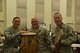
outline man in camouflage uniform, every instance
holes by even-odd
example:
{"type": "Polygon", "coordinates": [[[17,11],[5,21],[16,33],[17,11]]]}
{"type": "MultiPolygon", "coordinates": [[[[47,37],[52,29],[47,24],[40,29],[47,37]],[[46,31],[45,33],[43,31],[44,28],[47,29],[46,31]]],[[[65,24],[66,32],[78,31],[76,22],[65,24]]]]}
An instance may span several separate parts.
{"type": "Polygon", "coordinates": [[[20,24],[20,18],[18,17],[14,17],[12,23],[14,24],[12,26],[7,28],[4,32],[5,38],[5,40],[3,48],[3,53],[18,53],[19,51],[18,47],[19,45],[19,37],[18,39],[20,32],[19,33],[20,30],[18,28],[20,24]]]}
{"type": "Polygon", "coordinates": [[[34,32],[38,35],[36,35],[37,41],[36,39],[37,43],[37,53],[51,53],[50,46],[51,41],[49,39],[49,35],[47,35],[47,31],[46,28],[39,27],[39,22],[37,18],[35,17],[34,19],[33,17],[31,21],[32,27],[29,31],[34,32]]]}
{"type": "MultiPolygon", "coordinates": [[[[76,41],[75,35],[72,28],[69,26],[68,26],[62,22],[62,17],[60,13],[55,13],[53,17],[55,23],[57,27],[55,29],[53,33],[55,34],[52,35],[52,39],[53,43],[52,48],[55,49],[58,47],[56,46],[58,44],[60,48],[59,47],[60,50],[54,53],[72,53],[71,44],[76,41]],[[60,43],[58,41],[59,40],[62,35],[62,37],[60,43]],[[56,43],[57,41],[57,44],[56,43]]],[[[54,51],[55,50],[53,50],[53,51],[54,51]]]]}

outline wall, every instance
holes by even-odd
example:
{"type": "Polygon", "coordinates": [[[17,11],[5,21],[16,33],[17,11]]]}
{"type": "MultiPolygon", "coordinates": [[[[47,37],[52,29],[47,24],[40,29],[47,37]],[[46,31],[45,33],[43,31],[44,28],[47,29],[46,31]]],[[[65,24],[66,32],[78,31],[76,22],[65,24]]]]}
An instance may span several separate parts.
{"type": "Polygon", "coordinates": [[[30,29],[31,25],[31,18],[35,17],[35,0],[27,0],[27,28],[30,29]]]}
{"type": "MultiPolygon", "coordinates": [[[[36,13],[36,8],[37,6],[35,5],[36,4],[36,0],[26,0],[26,4],[25,5],[26,5],[26,10],[25,10],[27,13],[24,15],[26,18],[25,18],[26,19],[27,28],[29,29],[31,25],[31,18],[35,17],[37,13],[39,14],[37,16],[39,16],[42,15],[43,18],[43,20],[42,20],[43,22],[46,23],[46,26],[49,31],[49,24],[51,24],[52,16],[53,13],[52,13],[52,5],[51,5],[52,1],[54,1],[54,0],[45,0],[43,1],[44,3],[43,5],[45,5],[43,6],[43,15],[39,13],[38,12],[36,13]]],[[[19,11],[25,11],[23,9],[17,8],[17,0],[6,0],[6,27],[11,26],[12,25],[12,18],[16,16],[21,16],[19,14],[23,15],[24,14],[19,12],[19,11]]],[[[67,0],[59,0],[59,7],[58,8],[59,8],[59,12],[61,12],[62,15],[63,16],[63,21],[64,23],[67,23],[70,25],[75,29],[75,25],[74,25],[75,24],[75,6],[73,4],[76,4],[74,3],[75,2],[75,0],[72,0],[72,8],[71,8],[72,9],[72,12],[71,13],[72,16],[71,17],[68,17],[66,14],[67,14],[67,7],[66,7],[67,6],[67,0]],[[68,20],[68,21],[67,21],[68,20]]],[[[41,3],[42,1],[39,0],[37,0],[39,3],[41,3]]],[[[42,4],[39,4],[41,6],[42,4]]],[[[56,4],[54,6],[56,6],[56,4]]],[[[37,9],[39,11],[39,9],[37,9]]],[[[23,2],[23,0],[22,1],[23,2]]],[[[57,0],[58,1],[58,0],[57,0]]],[[[41,9],[40,10],[41,10],[41,9]]],[[[41,19],[42,19],[42,18],[41,19]]]]}
{"type": "Polygon", "coordinates": [[[0,32],[2,32],[2,34],[5,28],[5,8],[6,10],[5,6],[6,2],[5,4],[5,0],[0,0],[0,32]]]}
{"type": "Polygon", "coordinates": [[[45,0],[44,11],[44,23],[46,23],[46,26],[49,31],[49,26],[51,23],[51,0],[45,0]]]}
{"type": "Polygon", "coordinates": [[[16,15],[17,11],[16,13],[17,9],[17,2],[16,4],[17,0],[6,0],[6,27],[10,27],[12,24],[12,20],[16,15]]]}

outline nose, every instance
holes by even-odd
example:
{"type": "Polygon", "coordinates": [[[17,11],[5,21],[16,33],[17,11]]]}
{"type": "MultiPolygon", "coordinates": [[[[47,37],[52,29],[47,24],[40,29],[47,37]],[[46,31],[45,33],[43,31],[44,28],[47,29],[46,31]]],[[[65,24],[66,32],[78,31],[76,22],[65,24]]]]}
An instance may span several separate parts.
{"type": "Polygon", "coordinates": [[[60,20],[58,17],[54,20],[60,20]]]}

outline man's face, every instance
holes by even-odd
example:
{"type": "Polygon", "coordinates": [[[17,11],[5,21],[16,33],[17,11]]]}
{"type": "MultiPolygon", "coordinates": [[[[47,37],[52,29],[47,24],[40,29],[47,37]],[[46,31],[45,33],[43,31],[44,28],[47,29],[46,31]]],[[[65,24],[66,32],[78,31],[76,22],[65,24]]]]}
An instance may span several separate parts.
{"type": "Polygon", "coordinates": [[[53,18],[54,18],[54,21],[57,26],[61,25],[62,21],[62,17],[61,14],[55,14],[53,18]]]}
{"type": "Polygon", "coordinates": [[[14,27],[17,28],[19,27],[20,23],[20,19],[17,18],[12,21],[14,22],[12,22],[14,27]]]}
{"type": "Polygon", "coordinates": [[[39,27],[39,23],[38,19],[34,18],[36,19],[32,19],[31,23],[33,28],[38,28],[39,27]]]}

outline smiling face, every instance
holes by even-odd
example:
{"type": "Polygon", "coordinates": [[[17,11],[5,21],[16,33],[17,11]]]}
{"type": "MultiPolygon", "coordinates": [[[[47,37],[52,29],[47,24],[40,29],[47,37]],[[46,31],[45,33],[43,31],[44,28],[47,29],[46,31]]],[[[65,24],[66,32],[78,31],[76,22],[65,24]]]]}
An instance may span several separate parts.
{"type": "Polygon", "coordinates": [[[20,19],[21,18],[17,17],[13,19],[12,24],[13,22],[13,27],[16,28],[18,28],[20,25],[20,19]]]}
{"type": "Polygon", "coordinates": [[[34,18],[31,20],[32,28],[36,29],[39,28],[39,22],[37,18],[34,18]]]}
{"type": "Polygon", "coordinates": [[[60,13],[55,13],[53,17],[54,21],[57,26],[61,26],[62,22],[62,17],[60,13]]]}

